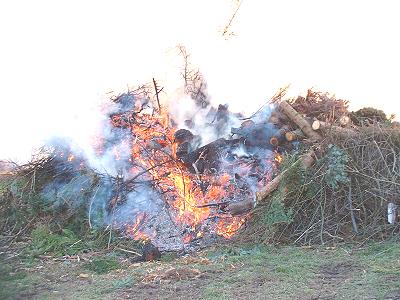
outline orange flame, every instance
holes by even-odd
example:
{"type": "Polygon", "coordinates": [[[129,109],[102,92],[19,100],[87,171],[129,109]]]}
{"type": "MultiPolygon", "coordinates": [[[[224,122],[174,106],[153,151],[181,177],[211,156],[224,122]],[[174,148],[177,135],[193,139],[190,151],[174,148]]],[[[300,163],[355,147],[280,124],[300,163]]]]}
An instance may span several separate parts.
{"type": "Polygon", "coordinates": [[[139,230],[143,224],[146,214],[142,212],[138,214],[134,224],[126,226],[126,231],[127,235],[131,236],[134,240],[141,240],[145,241],[150,239],[149,235],[139,230]]]}
{"type": "Polygon", "coordinates": [[[216,233],[228,239],[234,236],[235,234],[241,227],[245,222],[245,218],[235,217],[233,217],[229,222],[225,219],[220,219],[217,225],[216,233]]]}
{"type": "MultiPolygon", "coordinates": [[[[201,182],[207,182],[207,187],[199,184],[198,176],[190,172],[185,165],[177,160],[175,155],[177,146],[173,141],[176,129],[171,125],[167,107],[163,107],[160,114],[135,113],[135,122],[127,122],[123,114],[111,116],[112,126],[129,129],[132,135],[132,141],[130,141],[131,157],[129,161],[133,163],[130,169],[134,176],[139,173],[150,175],[158,183],[154,186],[163,195],[166,202],[174,208],[173,216],[179,225],[188,226],[192,229],[192,233],[184,235],[184,244],[195,238],[200,238],[204,235],[204,231],[199,231],[196,227],[212,215],[213,211],[206,205],[212,202],[220,202],[228,195],[235,192],[235,188],[231,183],[231,177],[228,173],[213,176],[202,174],[201,182]]],[[[214,227],[217,234],[228,238],[232,237],[245,222],[244,218],[233,217],[226,219],[221,219],[214,227]]],[[[145,213],[138,214],[134,223],[126,227],[126,233],[136,239],[149,239],[149,236],[140,230],[145,218],[145,213]]],[[[122,154],[114,147],[115,158],[119,160],[122,154]]]]}
{"type": "Polygon", "coordinates": [[[281,163],[283,160],[283,156],[281,154],[277,153],[275,155],[275,160],[277,163],[281,163]]]}

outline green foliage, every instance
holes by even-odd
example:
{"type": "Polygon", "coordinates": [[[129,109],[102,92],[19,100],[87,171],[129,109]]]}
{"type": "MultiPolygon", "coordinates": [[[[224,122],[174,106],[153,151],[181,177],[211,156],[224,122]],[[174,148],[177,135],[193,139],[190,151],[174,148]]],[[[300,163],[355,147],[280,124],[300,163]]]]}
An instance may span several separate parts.
{"type": "Polygon", "coordinates": [[[317,188],[312,184],[304,184],[309,181],[310,174],[304,168],[301,162],[301,152],[291,154],[285,154],[284,159],[280,165],[280,174],[282,174],[282,178],[278,187],[271,195],[269,200],[260,203],[256,208],[254,214],[254,221],[249,226],[249,231],[257,232],[254,237],[258,240],[268,241],[273,237],[281,225],[288,225],[293,222],[297,212],[297,202],[299,198],[313,197],[317,188]]]}
{"type": "Polygon", "coordinates": [[[92,261],[88,262],[83,265],[83,268],[89,271],[93,272],[97,274],[105,274],[111,271],[116,269],[120,269],[122,267],[119,261],[114,257],[97,257],[92,260],[92,261]]]}
{"type": "Polygon", "coordinates": [[[311,198],[315,196],[317,188],[314,184],[310,184],[312,176],[312,172],[305,169],[301,161],[301,153],[296,153],[292,154],[287,154],[282,164],[282,171],[284,174],[276,193],[274,193],[274,197],[279,197],[279,199],[286,199],[285,203],[292,205],[294,204],[291,198],[297,198],[301,195],[302,198],[311,198]]]}
{"type": "Polygon", "coordinates": [[[287,207],[284,203],[287,205],[291,205],[293,201],[286,201],[300,192],[307,177],[307,173],[303,167],[300,160],[300,154],[287,154],[281,165],[281,170],[283,177],[277,189],[273,194],[268,206],[264,206],[263,212],[260,217],[261,222],[268,227],[280,224],[290,224],[293,220],[294,211],[292,207],[287,207]]]}
{"type": "Polygon", "coordinates": [[[0,224],[8,224],[4,228],[3,226],[2,231],[11,234],[20,230],[31,220],[48,211],[48,208],[40,195],[31,190],[27,190],[28,181],[23,178],[18,178],[14,179],[1,179],[0,184],[0,224]]]}
{"type": "Polygon", "coordinates": [[[85,174],[78,173],[67,182],[60,183],[56,181],[51,182],[45,185],[41,193],[46,202],[50,204],[55,211],[62,210],[66,208],[70,210],[78,210],[87,203],[88,199],[92,193],[93,189],[93,179],[85,174]]]}
{"type": "MultiPolygon", "coordinates": [[[[75,255],[85,250],[92,250],[105,249],[109,243],[109,231],[97,230],[91,230],[87,227],[81,230],[75,231],[74,224],[67,224],[65,228],[59,233],[52,232],[49,225],[40,225],[31,232],[31,243],[25,250],[26,256],[36,257],[43,254],[56,256],[69,255],[75,255]]],[[[138,248],[138,242],[130,239],[125,240],[121,239],[111,239],[110,245],[121,245],[126,248],[133,249],[138,248]]]]}
{"type": "Polygon", "coordinates": [[[381,110],[376,109],[371,107],[366,107],[351,113],[351,118],[353,123],[357,125],[369,125],[370,123],[377,122],[385,123],[389,121],[385,113],[381,110]]]}
{"type": "Polygon", "coordinates": [[[274,225],[285,223],[291,223],[293,220],[293,212],[292,208],[286,209],[282,201],[276,198],[274,198],[271,202],[269,207],[265,214],[263,216],[262,222],[266,225],[270,227],[274,225]]]}
{"type": "Polygon", "coordinates": [[[46,226],[39,226],[33,230],[31,234],[32,240],[31,244],[25,250],[26,254],[34,257],[45,254],[53,254],[57,256],[64,255],[74,255],[83,249],[84,245],[83,243],[71,230],[65,229],[62,230],[61,234],[52,233],[46,226]]]}
{"type": "Polygon", "coordinates": [[[349,182],[349,177],[346,171],[346,164],[348,163],[349,159],[348,155],[341,149],[335,145],[329,145],[328,153],[326,157],[327,161],[327,171],[325,177],[325,181],[330,188],[334,189],[334,190],[338,188],[339,184],[343,183],[344,184],[349,182]]]}

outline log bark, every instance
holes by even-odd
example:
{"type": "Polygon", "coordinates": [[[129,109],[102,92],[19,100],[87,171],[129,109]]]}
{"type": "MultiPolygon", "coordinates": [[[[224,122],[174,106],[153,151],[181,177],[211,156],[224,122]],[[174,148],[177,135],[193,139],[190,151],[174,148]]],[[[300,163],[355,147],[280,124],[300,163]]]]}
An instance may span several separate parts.
{"type": "Polygon", "coordinates": [[[236,202],[232,202],[228,204],[224,210],[228,212],[232,215],[234,216],[236,215],[240,215],[248,212],[255,207],[255,201],[254,203],[253,199],[247,199],[245,200],[236,202]]]}
{"type": "Polygon", "coordinates": [[[287,123],[289,121],[287,116],[277,111],[273,111],[270,116],[268,120],[268,122],[276,125],[279,124],[287,123]]]}
{"type": "Polygon", "coordinates": [[[322,139],[321,135],[313,130],[310,124],[304,118],[304,117],[299,114],[290,104],[285,101],[281,101],[278,105],[279,109],[286,114],[288,118],[294,122],[304,133],[306,135],[313,141],[318,141],[322,139]]]}
{"type": "Polygon", "coordinates": [[[353,136],[357,134],[357,131],[352,130],[352,129],[340,127],[340,126],[333,125],[329,123],[317,120],[315,120],[312,125],[312,127],[314,130],[318,130],[329,131],[335,134],[342,136],[344,136],[348,135],[349,136],[353,136]]]}
{"type": "Polygon", "coordinates": [[[324,134],[329,133],[336,136],[344,138],[351,138],[359,136],[358,135],[366,134],[375,135],[373,136],[385,135],[400,134],[400,128],[392,127],[378,127],[374,126],[354,128],[355,129],[341,127],[317,120],[313,121],[313,127],[323,132],[324,134]]]}
{"type": "MultiPolygon", "coordinates": [[[[268,195],[276,189],[279,185],[287,170],[285,170],[274,178],[274,179],[267,184],[263,189],[256,193],[256,202],[258,202],[262,201],[267,198],[268,195]]],[[[313,150],[310,150],[300,158],[301,163],[303,164],[304,168],[308,168],[309,167],[313,164],[314,160],[315,154],[313,150]]]]}

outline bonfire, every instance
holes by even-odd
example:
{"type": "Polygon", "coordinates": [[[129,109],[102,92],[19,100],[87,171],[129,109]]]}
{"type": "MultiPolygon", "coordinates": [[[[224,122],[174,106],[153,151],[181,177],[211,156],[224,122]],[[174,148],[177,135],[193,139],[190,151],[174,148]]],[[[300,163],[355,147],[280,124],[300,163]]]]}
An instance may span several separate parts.
{"type": "Polygon", "coordinates": [[[245,237],[252,236],[246,226],[254,229],[254,219],[260,219],[259,208],[266,214],[277,207],[272,193],[277,190],[282,218],[272,224],[276,231],[271,235],[270,227],[262,229],[263,234],[268,233],[266,240],[284,236],[298,243],[308,243],[316,238],[318,225],[323,235],[318,238],[344,239],[338,234],[350,223],[354,237],[378,220],[385,219],[385,207],[390,208],[390,224],[397,224],[399,152],[398,143],[399,129],[389,119],[386,124],[372,117],[365,127],[365,110],[360,120],[348,111],[348,102],[328,95],[310,90],[306,97],[284,100],[286,89],[282,89],[251,116],[231,113],[227,105],[212,106],[203,100],[202,85],[190,93],[195,108],[191,117],[180,121],[172,114],[169,105],[160,103],[158,83],[154,80],[155,97],[146,86],[111,98],[111,108],[104,112],[107,116],[101,135],[95,136],[92,152],[88,153],[70,145],[67,141],[55,141],[43,148],[31,163],[18,167],[18,173],[31,176],[32,186],[40,186],[40,192],[51,204],[55,211],[63,212],[85,207],[90,228],[105,228],[110,231],[109,244],[114,231],[122,236],[149,243],[158,251],[179,251],[206,246],[219,239],[230,239],[239,232],[246,232],[245,237]],[[355,189],[365,185],[366,177],[385,187],[390,199],[381,195],[380,209],[376,209],[375,199],[369,202],[355,195],[355,189]],[[308,176],[309,183],[293,177],[293,170],[300,167],[303,171],[312,167],[315,162],[319,166],[314,174],[322,178],[320,190],[312,195],[309,204],[299,200],[312,182],[317,182],[316,177],[308,176]],[[351,143],[358,139],[366,142],[372,139],[377,151],[367,153],[375,159],[366,165],[365,159],[359,162],[365,168],[360,170],[357,164],[349,165],[348,155],[361,151],[358,146],[351,143]],[[337,161],[330,161],[338,146],[353,151],[345,155],[339,148],[337,161]],[[333,198],[321,207],[321,191],[333,198]],[[380,165],[379,177],[368,168],[380,165]],[[323,218],[315,218],[319,210],[323,218]],[[290,189],[295,184],[296,192],[290,189]],[[309,214],[314,217],[308,222],[309,214]]]}

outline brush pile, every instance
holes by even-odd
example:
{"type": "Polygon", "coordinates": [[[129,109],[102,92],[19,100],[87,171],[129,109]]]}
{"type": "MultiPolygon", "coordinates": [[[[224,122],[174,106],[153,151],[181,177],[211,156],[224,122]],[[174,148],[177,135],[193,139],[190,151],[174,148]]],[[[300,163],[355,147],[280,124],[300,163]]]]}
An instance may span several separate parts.
{"type": "Polygon", "coordinates": [[[179,250],[211,236],[231,237],[241,231],[240,238],[261,240],[268,242],[293,242],[298,244],[335,243],[351,239],[388,238],[399,231],[397,207],[400,203],[400,128],[380,111],[371,108],[351,113],[348,109],[348,102],[328,95],[309,90],[306,97],[284,100],[286,89],[280,90],[265,107],[250,117],[232,114],[224,104],[214,109],[202,100],[196,112],[207,109],[205,124],[195,124],[195,118],[186,120],[181,128],[169,115],[166,107],[161,106],[159,96],[161,90],[153,79],[156,94],[153,98],[147,86],[111,99],[119,108],[108,115],[110,129],[107,135],[96,140],[96,158],[105,169],[95,168],[87,155],[68,147],[68,142],[58,141],[51,146],[42,149],[32,162],[15,168],[15,177],[26,178],[23,190],[39,194],[52,209],[54,219],[68,221],[79,211],[86,213],[84,218],[91,229],[104,227],[110,232],[109,245],[113,230],[126,237],[149,240],[161,250],[179,250]],[[208,132],[212,131],[215,138],[206,143],[198,128],[208,132]]]}
{"type": "Polygon", "coordinates": [[[335,243],[352,240],[365,241],[372,239],[387,239],[399,232],[400,178],[400,130],[397,123],[387,118],[383,112],[372,108],[365,108],[356,112],[349,112],[346,101],[309,90],[306,98],[302,97],[285,101],[281,100],[277,102],[278,109],[288,118],[279,118],[280,128],[289,128],[285,135],[290,138],[294,136],[301,141],[301,147],[294,151],[288,151],[284,153],[279,175],[258,194],[258,204],[254,211],[254,216],[246,234],[241,236],[245,239],[253,235],[265,241],[297,243],[301,245],[335,243]],[[294,111],[286,110],[289,104],[294,111]]]}

